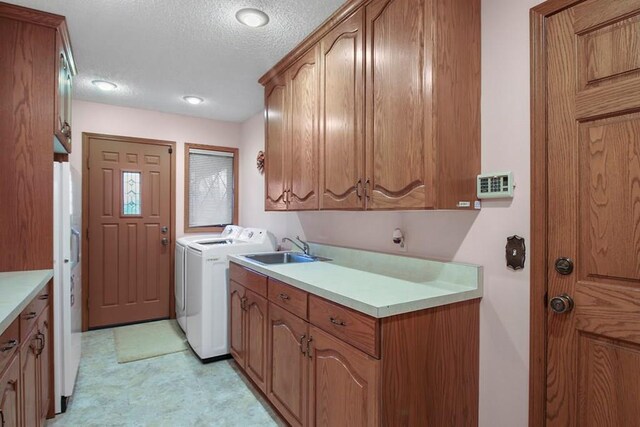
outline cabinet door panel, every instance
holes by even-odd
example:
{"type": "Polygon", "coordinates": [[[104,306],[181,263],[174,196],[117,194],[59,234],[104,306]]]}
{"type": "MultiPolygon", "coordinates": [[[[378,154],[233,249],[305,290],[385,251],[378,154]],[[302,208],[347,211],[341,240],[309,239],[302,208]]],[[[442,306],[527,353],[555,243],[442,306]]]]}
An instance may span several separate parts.
{"type": "Polygon", "coordinates": [[[52,348],[49,339],[49,307],[41,315],[38,322],[38,331],[41,349],[38,358],[39,389],[40,395],[40,418],[43,425],[49,412],[51,382],[50,361],[52,348]]]}
{"type": "Polygon", "coordinates": [[[269,342],[268,346],[269,356],[269,365],[268,390],[267,395],[269,399],[292,426],[299,426],[306,425],[307,413],[308,373],[308,361],[305,351],[308,334],[306,322],[274,304],[269,302],[269,342]]]}
{"type": "Polygon", "coordinates": [[[286,210],[287,206],[285,197],[285,193],[290,167],[287,163],[288,140],[287,135],[286,87],[283,79],[275,78],[265,89],[266,117],[265,178],[265,191],[266,195],[265,206],[266,210],[286,210]]]}
{"type": "Polygon", "coordinates": [[[37,354],[40,344],[36,335],[37,330],[35,328],[32,333],[26,338],[21,349],[20,359],[21,363],[22,397],[22,413],[24,426],[40,426],[40,409],[39,400],[40,396],[39,392],[40,390],[37,354]]]}
{"type": "Polygon", "coordinates": [[[368,208],[373,209],[415,209],[432,207],[434,195],[432,181],[434,165],[432,150],[431,47],[429,43],[431,28],[428,8],[432,3],[425,0],[375,0],[366,7],[367,59],[366,69],[367,143],[367,173],[369,193],[368,208]]]}
{"type": "Polygon", "coordinates": [[[310,426],[331,426],[344,425],[352,427],[363,426],[361,427],[377,426],[379,421],[378,389],[379,385],[379,361],[350,346],[315,327],[310,326],[310,335],[312,342],[310,376],[310,426]]]}
{"type": "Polygon", "coordinates": [[[364,165],[364,96],[363,53],[364,49],[363,26],[363,11],[359,10],[325,36],[321,42],[321,98],[320,133],[320,177],[321,209],[362,209],[364,205],[363,189],[364,165]]]}
{"type": "Polygon", "coordinates": [[[266,389],[267,334],[268,330],[267,307],[267,300],[250,291],[246,291],[245,319],[246,372],[261,390],[265,393],[266,389]]]}
{"type": "Polygon", "coordinates": [[[289,182],[290,194],[289,210],[307,210],[318,209],[319,205],[318,190],[318,156],[319,74],[318,47],[312,49],[289,69],[288,83],[290,96],[290,109],[291,139],[290,158],[291,174],[289,182]]]}
{"type": "Polygon", "coordinates": [[[245,295],[245,288],[241,286],[232,280],[230,283],[229,327],[230,331],[230,353],[239,365],[244,368],[245,364],[244,324],[244,313],[243,311],[245,295]]]}
{"type": "Polygon", "coordinates": [[[0,411],[2,419],[2,427],[18,427],[20,424],[20,387],[21,383],[20,378],[20,369],[19,358],[16,354],[9,363],[5,372],[0,379],[0,411]]]}

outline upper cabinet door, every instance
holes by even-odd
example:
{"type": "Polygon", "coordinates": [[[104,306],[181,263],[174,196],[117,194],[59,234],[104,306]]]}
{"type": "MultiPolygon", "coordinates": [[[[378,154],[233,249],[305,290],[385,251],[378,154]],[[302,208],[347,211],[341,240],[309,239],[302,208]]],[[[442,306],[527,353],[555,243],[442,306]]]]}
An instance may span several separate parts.
{"type": "Polygon", "coordinates": [[[319,208],[318,185],[318,144],[319,102],[319,51],[317,45],[303,55],[288,71],[288,82],[290,98],[290,112],[291,140],[290,161],[291,173],[289,183],[288,207],[292,210],[311,210],[319,208]]]}
{"type": "Polygon", "coordinates": [[[266,210],[287,210],[287,178],[290,168],[287,163],[288,140],[287,135],[288,130],[286,104],[287,100],[286,87],[284,79],[276,77],[265,87],[266,119],[265,178],[265,206],[266,210]]]}
{"type": "Polygon", "coordinates": [[[64,43],[59,32],[57,34],[57,61],[58,69],[56,85],[55,114],[54,122],[55,135],[62,145],[67,153],[71,153],[71,106],[72,84],[72,69],[64,43]]]}
{"type": "Polygon", "coordinates": [[[364,11],[360,8],[356,13],[340,24],[325,36],[320,43],[321,56],[320,151],[320,175],[321,209],[364,209],[364,86],[363,63],[364,39],[363,35],[364,19],[364,11]]]}
{"type": "Polygon", "coordinates": [[[433,207],[434,203],[433,179],[434,165],[432,142],[431,56],[432,52],[430,2],[423,0],[375,0],[366,6],[367,55],[366,60],[367,176],[368,198],[367,205],[369,209],[421,209],[433,207]]]}

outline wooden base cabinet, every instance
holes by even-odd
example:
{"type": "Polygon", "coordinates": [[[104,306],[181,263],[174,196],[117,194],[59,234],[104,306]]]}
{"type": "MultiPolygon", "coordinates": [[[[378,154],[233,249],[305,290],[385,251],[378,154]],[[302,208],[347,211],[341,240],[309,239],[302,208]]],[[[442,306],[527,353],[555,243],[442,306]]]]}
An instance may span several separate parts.
{"type": "Polygon", "coordinates": [[[316,327],[310,326],[310,335],[313,344],[309,349],[310,376],[309,399],[309,426],[379,426],[379,377],[380,361],[347,344],[316,327]]]}
{"type": "Polygon", "coordinates": [[[266,373],[267,365],[266,361],[267,329],[267,302],[265,298],[245,288],[235,281],[230,281],[230,353],[247,374],[262,391],[266,392],[266,373]]]}
{"type": "Polygon", "coordinates": [[[479,329],[479,299],[462,302],[381,319],[376,319],[269,278],[266,290],[268,301],[243,286],[251,286],[256,273],[232,263],[231,274],[231,318],[232,354],[240,367],[266,396],[273,406],[290,425],[322,427],[421,426],[431,427],[452,426],[474,427],[478,425],[479,329]],[[244,352],[234,342],[234,336],[241,337],[244,352]],[[252,346],[254,364],[250,364],[248,346],[252,346]],[[251,315],[255,326],[248,328],[246,323],[251,315]],[[266,347],[261,343],[266,325],[266,347]],[[249,314],[248,303],[253,305],[254,315],[249,314]],[[241,315],[236,314],[234,307],[240,307],[241,315]],[[255,375],[259,365],[261,375],[255,375]]]}
{"type": "Polygon", "coordinates": [[[16,427],[20,425],[21,415],[20,411],[21,381],[19,357],[14,356],[5,371],[0,377],[0,422],[3,427],[16,427]]]}
{"type": "Polygon", "coordinates": [[[270,302],[269,307],[269,318],[267,392],[267,396],[270,401],[285,418],[290,425],[299,427],[306,424],[308,410],[309,382],[309,364],[307,354],[307,349],[309,333],[307,322],[270,302]]]}

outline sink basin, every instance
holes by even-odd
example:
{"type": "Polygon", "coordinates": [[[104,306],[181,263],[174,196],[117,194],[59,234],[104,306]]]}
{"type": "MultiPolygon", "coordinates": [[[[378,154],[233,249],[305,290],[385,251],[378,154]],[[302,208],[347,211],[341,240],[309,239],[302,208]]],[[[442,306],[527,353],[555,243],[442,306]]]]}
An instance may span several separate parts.
{"type": "Polygon", "coordinates": [[[266,265],[298,263],[304,263],[322,261],[330,261],[330,259],[326,258],[309,255],[293,252],[278,252],[274,253],[270,253],[249,255],[244,256],[251,261],[266,265]]]}

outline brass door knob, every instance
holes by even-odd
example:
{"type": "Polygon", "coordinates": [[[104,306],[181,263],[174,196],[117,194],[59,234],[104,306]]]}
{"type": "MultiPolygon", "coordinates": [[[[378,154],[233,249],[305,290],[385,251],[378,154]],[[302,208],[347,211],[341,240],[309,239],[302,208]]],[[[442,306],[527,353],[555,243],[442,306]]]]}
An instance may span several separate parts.
{"type": "Polygon", "coordinates": [[[570,312],[574,306],[574,301],[568,294],[563,294],[558,296],[554,297],[550,300],[549,305],[552,311],[557,314],[562,314],[570,312]]]}

